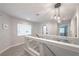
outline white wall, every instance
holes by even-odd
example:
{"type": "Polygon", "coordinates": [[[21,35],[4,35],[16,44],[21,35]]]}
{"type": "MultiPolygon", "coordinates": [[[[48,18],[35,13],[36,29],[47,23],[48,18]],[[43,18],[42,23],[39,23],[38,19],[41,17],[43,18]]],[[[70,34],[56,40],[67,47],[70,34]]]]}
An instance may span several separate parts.
{"type": "Polygon", "coordinates": [[[31,24],[32,26],[32,35],[35,35],[36,33],[41,34],[41,24],[39,23],[35,23],[24,20],[17,18],[11,17],[13,16],[8,16],[7,14],[1,13],[0,14],[0,51],[1,51],[9,46],[13,45],[24,42],[24,37],[20,36],[22,37],[17,36],[17,24],[20,23],[31,24]],[[8,30],[2,30],[2,24],[7,24],[8,26],[8,30]]]}
{"type": "Polygon", "coordinates": [[[42,25],[46,25],[47,26],[48,34],[51,35],[58,35],[58,31],[57,24],[56,22],[49,21],[51,22],[42,23],[42,25]]]}
{"type": "Polygon", "coordinates": [[[77,35],[79,38],[79,8],[78,6],[76,10],[77,22],[77,35]]]}
{"type": "Polygon", "coordinates": [[[73,37],[75,37],[77,33],[77,24],[76,20],[78,20],[74,18],[71,20],[70,27],[70,35],[73,37]]]}
{"type": "Polygon", "coordinates": [[[10,20],[9,22],[10,18],[4,14],[0,12],[0,51],[1,51],[6,48],[6,47],[10,45],[11,41],[11,40],[10,37],[11,39],[10,34],[10,20]],[[2,28],[2,24],[7,24],[8,25],[8,29],[7,30],[3,30],[2,28]]]}
{"type": "Polygon", "coordinates": [[[32,35],[35,36],[36,34],[40,34],[41,36],[42,32],[42,25],[39,23],[32,23],[32,35]]]}
{"type": "Polygon", "coordinates": [[[36,33],[38,34],[42,34],[42,26],[45,25],[47,26],[48,30],[48,34],[51,35],[57,35],[58,34],[57,30],[58,32],[57,23],[55,22],[45,22],[41,23],[32,23],[33,28],[32,26],[32,33],[34,37],[36,33]]]}
{"type": "Polygon", "coordinates": [[[24,37],[21,37],[17,36],[17,24],[20,23],[32,24],[32,23],[25,20],[20,19],[12,17],[0,12],[0,51],[1,51],[6,48],[12,45],[13,45],[24,42],[24,37]],[[2,24],[7,24],[8,25],[8,29],[7,30],[3,30],[2,28],[2,24]]]}
{"type": "MultiPolygon", "coordinates": [[[[59,29],[59,25],[61,25],[56,22],[51,21],[51,22],[42,23],[43,25],[47,24],[46,25],[48,29],[48,34],[51,35],[59,35],[59,31],[58,33],[59,29]]],[[[61,24],[68,24],[68,36],[70,36],[70,28],[72,31],[70,22],[66,22],[61,24]]],[[[72,24],[72,26],[73,26],[73,25],[72,24]]]]}
{"type": "Polygon", "coordinates": [[[76,10],[76,12],[74,16],[71,21],[70,28],[70,32],[71,36],[75,37],[73,36],[77,35],[78,38],[79,36],[79,7],[77,7],[76,10]]]}
{"type": "Polygon", "coordinates": [[[17,35],[17,24],[23,24],[21,23],[25,24],[23,23],[28,24],[32,25],[31,24],[31,23],[25,20],[23,20],[15,18],[11,18],[11,33],[12,37],[11,35],[12,40],[11,38],[12,42],[11,44],[15,44],[19,43],[24,42],[24,37],[20,36],[22,37],[18,36],[17,35]]]}

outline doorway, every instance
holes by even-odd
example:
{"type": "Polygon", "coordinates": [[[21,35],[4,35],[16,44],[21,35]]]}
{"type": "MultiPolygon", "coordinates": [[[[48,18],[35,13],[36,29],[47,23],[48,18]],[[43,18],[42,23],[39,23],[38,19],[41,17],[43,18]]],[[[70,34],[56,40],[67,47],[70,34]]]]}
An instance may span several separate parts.
{"type": "Polygon", "coordinates": [[[59,35],[62,36],[68,36],[68,25],[66,24],[62,24],[60,25],[59,26],[59,35]]]}

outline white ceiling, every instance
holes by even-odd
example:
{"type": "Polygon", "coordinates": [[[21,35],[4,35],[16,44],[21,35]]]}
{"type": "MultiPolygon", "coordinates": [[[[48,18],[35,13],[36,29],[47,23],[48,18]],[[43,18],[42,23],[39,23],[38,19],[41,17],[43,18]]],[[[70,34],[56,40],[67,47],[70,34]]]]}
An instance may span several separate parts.
{"type": "MultiPolygon", "coordinates": [[[[55,15],[55,8],[54,8],[55,3],[2,3],[0,4],[0,10],[3,11],[4,13],[7,13],[9,15],[13,16],[18,18],[25,19],[25,20],[33,21],[33,22],[43,22],[44,21],[54,20],[54,19],[51,19],[51,16],[54,16],[55,15]],[[39,14],[39,16],[37,16],[39,14]],[[36,15],[37,14],[37,15],[36,15]]],[[[76,10],[76,6],[78,6],[78,4],[77,3],[71,3],[69,4],[69,3],[62,3],[61,7],[60,7],[60,14],[61,14],[61,16],[63,16],[63,17],[67,17],[66,20],[70,20],[72,18],[76,11],[75,10],[76,10]]]]}

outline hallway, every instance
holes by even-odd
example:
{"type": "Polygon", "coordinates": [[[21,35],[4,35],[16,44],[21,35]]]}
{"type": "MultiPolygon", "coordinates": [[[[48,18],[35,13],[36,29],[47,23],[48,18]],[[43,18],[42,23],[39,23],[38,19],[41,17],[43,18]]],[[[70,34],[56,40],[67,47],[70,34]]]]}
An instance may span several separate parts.
{"type": "Polygon", "coordinates": [[[30,4],[26,3],[1,3],[0,6],[0,52],[4,51],[7,48],[20,43],[24,42],[24,45],[20,45],[15,47],[13,47],[2,53],[1,56],[32,56],[30,55],[35,56],[71,56],[71,55],[75,56],[79,55],[79,3],[28,3],[30,4]],[[45,44],[47,45],[44,45],[45,44]],[[26,50],[28,51],[25,51],[26,50]]]}

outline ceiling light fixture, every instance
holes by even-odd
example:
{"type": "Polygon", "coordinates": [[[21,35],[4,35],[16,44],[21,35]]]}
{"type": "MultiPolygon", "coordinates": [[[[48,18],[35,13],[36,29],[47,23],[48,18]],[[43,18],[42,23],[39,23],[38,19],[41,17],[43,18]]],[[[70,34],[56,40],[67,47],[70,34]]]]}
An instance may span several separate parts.
{"type": "Polygon", "coordinates": [[[58,22],[59,23],[61,22],[60,18],[61,20],[60,13],[60,9],[61,3],[57,3],[58,4],[54,4],[56,5],[54,6],[56,10],[57,8],[57,15],[56,13],[55,18],[58,22]]]}
{"type": "Polygon", "coordinates": [[[55,14],[53,18],[56,20],[57,20],[58,24],[59,23],[61,22],[60,18],[61,19],[60,13],[60,9],[61,3],[56,3],[54,7],[56,10],[55,9],[55,14]]]}

